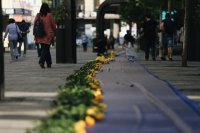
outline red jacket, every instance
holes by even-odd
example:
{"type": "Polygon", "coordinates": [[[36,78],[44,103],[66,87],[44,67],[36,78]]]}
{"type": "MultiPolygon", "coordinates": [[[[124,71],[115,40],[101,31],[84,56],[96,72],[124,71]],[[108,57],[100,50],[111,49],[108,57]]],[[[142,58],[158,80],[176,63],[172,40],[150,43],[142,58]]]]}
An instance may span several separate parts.
{"type": "MultiPolygon", "coordinates": [[[[46,34],[44,37],[35,37],[35,41],[36,43],[40,43],[49,44],[49,46],[52,42],[53,41],[56,28],[56,25],[53,17],[51,13],[48,13],[47,16],[41,16],[41,18],[43,21],[46,34]]],[[[34,22],[35,24],[35,20],[36,22],[38,16],[36,16],[34,22]]]]}

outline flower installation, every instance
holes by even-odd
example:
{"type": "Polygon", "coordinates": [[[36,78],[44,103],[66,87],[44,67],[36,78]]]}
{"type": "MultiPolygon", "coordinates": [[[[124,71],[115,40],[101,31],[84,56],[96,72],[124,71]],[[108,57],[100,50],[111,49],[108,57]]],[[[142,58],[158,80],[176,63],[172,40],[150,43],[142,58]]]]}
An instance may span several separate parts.
{"type": "Polygon", "coordinates": [[[88,62],[78,70],[77,70],[66,78],[66,82],[64,86],[60,86],[58,92],[57,98],[52,102],[52,109],[50,110],[46,119],[39,121],[33,129],[28,129],[26,133],[86,133],[86,127],[94,126],[96,122],[103,120],[105,116],[107,106],[103,102],[103,91],[98,80],[95,78],[98,73],[101,69],[104,64],[108,64],[109,62],[114,60],[115,52],[112,51],[106,55],[97,56],[95,61],[90,61],[88,62]]]}

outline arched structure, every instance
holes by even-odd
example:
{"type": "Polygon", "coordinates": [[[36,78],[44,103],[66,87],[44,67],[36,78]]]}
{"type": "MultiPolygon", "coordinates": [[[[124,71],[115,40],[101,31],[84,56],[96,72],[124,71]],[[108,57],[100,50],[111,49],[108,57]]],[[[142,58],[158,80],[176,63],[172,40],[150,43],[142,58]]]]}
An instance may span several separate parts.
{"type": "Polygon", "coordinates": [[[103,2],[99,7],[97,11],[97,25],[96,23],[97,31],[96,29],[97,34],[97,38],[98,40],[103,38],[104,34],[104,15],[107,13],[118,13],[119,9],[118,11],[119,6],[123,4],[127,4],[129,0],[107,0],[103,2]]]}

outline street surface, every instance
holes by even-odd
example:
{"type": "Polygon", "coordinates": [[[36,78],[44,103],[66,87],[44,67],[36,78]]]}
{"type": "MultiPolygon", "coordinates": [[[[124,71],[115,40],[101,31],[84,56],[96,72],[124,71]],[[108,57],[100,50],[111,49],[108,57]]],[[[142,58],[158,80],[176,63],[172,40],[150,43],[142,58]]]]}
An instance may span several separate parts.
{"type": "Polygon", "coordinates": [[[108,65],[104,66],[103,71],[99,73],[97,77],[100,81],[103,88],[104,94],[104,101],[108,106],[108,110],[106,114],[106,119],[95,126],[88,129],[89,133],[125,133],[123,132],[132,133],[199,133],[200,129],[200,118],[199,113],[197,113],[191,105],[182,100],[180,96],[175,93],[172,87],[166,82],[156,77],[151,74],[142,66],[137,62],[129,62],[123,57],[121,56],[116,58],[116,60],[108,65]]]}
{"type": "MultiPolygon", "coordinates": [[[[148,61],[144,61],[144,54],[140,51],[136,62],[129,62],[122,56],[117,57],[115,61],[103,67],[103,72],[100,72],[97,76],[101,82],[104,92],[104,103],[108,104],[108,109],[105,120],[96,124],[94,127],[88,129],[88,133],[130,133],[134,132],[139,133],[191,133],[198,133],[200,125],[200,120],[197,114],[199,106],[197,106],[186,97],[199,102],[200,70],[200,62],[189,62],[189,67],[185,68],[180,67],[181,64],[180,57],[176,57],[173,62],[165,61],[165,62],[158,60],[154,62],[150,60],[148,61]],[[180,94],[185,94],[185,97],[184,97],[180,94]]],[[[50,103],[56,96],[58,88],[58,86],[65,84],[66,77],[82,66],[88,61],[95,59],[97,53],[92,53],[91,47],[87,52],[83,52],[81,47],[77,48],[77,64],[56,64],[55,55],[55,48],[52,46],[51,51],[53,63],[51,69],[41,69],[38,64],[38,59],[36,49],[27,51],[27,56],[19,58],[18,61],[12,61],[9,53],[5,53],[5,100],[0,102],[0,133],[25,133],[26,129],[29,128],[34,127],[34,121],[47,117],[47,111],[51,108],[50,103]]]]}

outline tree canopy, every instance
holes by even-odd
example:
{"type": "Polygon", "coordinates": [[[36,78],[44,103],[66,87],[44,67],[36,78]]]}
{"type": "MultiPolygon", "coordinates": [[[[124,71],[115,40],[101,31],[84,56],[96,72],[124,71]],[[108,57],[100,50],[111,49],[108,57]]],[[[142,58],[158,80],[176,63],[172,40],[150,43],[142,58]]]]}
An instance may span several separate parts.
{"type": "Polygon", "coordinates": [[[143,0],[130,0],[128,4],[121,8],[121,14],[122,19],[129,23],[131,22],[135,22],[139,23],[143,18],[143,17],[146,13],[150,13],[154,15],[158,15],[161,8],[161,0],[155,0],[151,1],[143,0]]]}
{"type": "Polygon", "coordinates": [[[151,13],[151,14],[154,18],[158,20],[160,19],[161,11],[163,10],[167,11],[168,10],[176,10],[179,14],[177,17],[179,26],[180,25],[184,25],[180,23],[183,23],[184,7],[184,0],[172,0],[174,1],[168,0],[130,0],[128,4],[123,7],[122,6],[121,13],[121,18],[125,21],[129,23],[132,22],[136,22],[139,26],[142,21],[144,16],[144,15],[148,13],[148,14],[151,13]]]}

